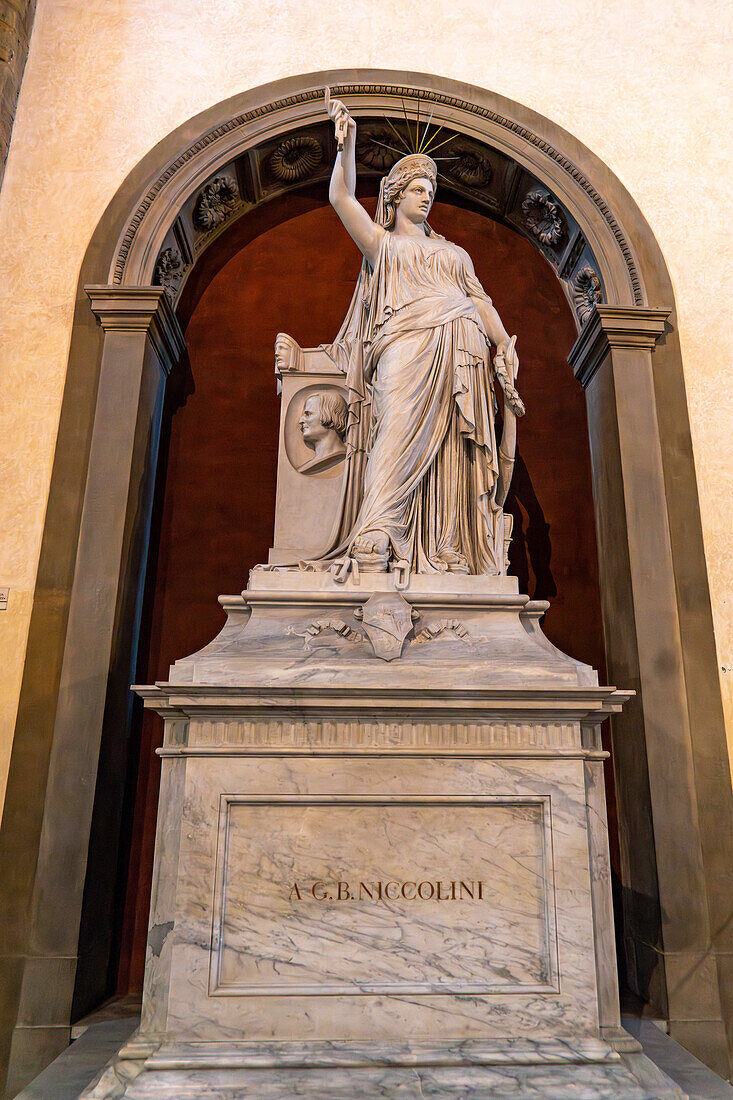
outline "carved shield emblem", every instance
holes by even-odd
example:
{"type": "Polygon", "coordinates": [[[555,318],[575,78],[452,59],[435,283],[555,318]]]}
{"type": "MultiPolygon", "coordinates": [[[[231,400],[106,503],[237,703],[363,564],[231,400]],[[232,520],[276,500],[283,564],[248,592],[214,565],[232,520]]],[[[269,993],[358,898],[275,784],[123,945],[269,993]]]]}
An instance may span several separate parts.
{"type": "Polygon", "coordinates": [[[371,643],[376,656],[386,661],[392,661],[401,656],[404,641],[412,627],[413,619],[419,616],[402,596],[396,593],[374,593],[354,616],[363,621],[364,629],[371,643]]]}

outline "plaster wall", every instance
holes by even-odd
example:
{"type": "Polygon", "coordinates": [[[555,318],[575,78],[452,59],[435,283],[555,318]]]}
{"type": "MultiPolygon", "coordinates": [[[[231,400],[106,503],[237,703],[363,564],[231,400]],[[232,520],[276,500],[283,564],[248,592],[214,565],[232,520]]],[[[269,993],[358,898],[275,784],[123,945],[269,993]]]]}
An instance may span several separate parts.
{"type": "Polygon", "coordinates": [[[475,84],[527,105],[565,128],[605,161],[638,203],[665,255],[675,289],[722,683],[733,747],[733,672],[722,671],[733,664],[733,545],[729,517],[733,463],[733,337],[725,317],[732,289],[725,218],[732,205],[726,159],[730,131],[724,83],[729,77],[731,15],[718,5],[666,0],[663,20],[659,0],[548,0],[541,9],[525,0],[425,0],[417,7],[386,0],[207,0],[40,0],[0,200],[0,371],[3,417],[0,439],[0,585],[11,586],[9,609],[0,615],[0,802],[4,791],[63,389],[79,267],[94,228],[125,176],[158,141],[195,114],[246,89],[292,75],[348,66],[424,72],[475,84]]]}

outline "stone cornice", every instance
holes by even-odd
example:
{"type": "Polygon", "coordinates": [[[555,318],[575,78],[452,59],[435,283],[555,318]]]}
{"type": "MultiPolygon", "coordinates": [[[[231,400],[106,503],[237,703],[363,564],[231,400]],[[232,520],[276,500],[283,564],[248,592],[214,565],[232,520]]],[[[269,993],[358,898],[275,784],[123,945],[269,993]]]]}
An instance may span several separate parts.
{"type": "Polygon", "coordinates": [[[666,323],[671,311],[629,307],[615,307],[599,304],[582,330],[568,356],[568,361],[581,384],[586,387],[598,369],[609,350],[615,348],[651,351],[665,332],[666,323]]]}
{"type": "Polygon", "coordinates": [[[163,371],[168,375],[184,354],[186,346],[182,331],[164,289],[158,286],[127,287],[119,286],[90,286],[85,287],[91,308],[105,332],[142,332],[146,333],[154,347],[163,371]]]}
{"type": "Polygon", "coordinates": [[[317,686],[310,684],[262,687],[159,682],[154,685],[134,685],[132,690],[144,699],[144,705],[167,718],[228,721],[235,719],[275,720],[278,716],[292,716],[302,720],[332,720],[338,717],[400,720],[408,718],[413,721],[498,721],[504,719],[548,722],[561,721],[601,721],[610,714],[618,712],[634,693],[610,687],[500,688],[452,688],[437,686],[431,690],[393,686],[379,688],[350,685],[317,686]]]}

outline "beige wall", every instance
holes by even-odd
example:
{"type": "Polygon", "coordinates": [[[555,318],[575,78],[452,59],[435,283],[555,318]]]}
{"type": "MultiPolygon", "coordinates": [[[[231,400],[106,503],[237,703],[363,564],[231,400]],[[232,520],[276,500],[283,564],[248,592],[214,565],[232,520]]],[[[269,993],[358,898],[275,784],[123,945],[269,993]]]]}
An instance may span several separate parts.
{"type": "MultiPolygon", "coordinates": [[[[0,585],[11,585],[10,607],[0,615],[0,797],[5,784],[69,344],[76,280],[92,231],[124,177],[155,143],[194,114],[245,89],[299,73],[352,66],[427,72],[478,85],[525,104],[563,126],[605,161],[633,195],[659,241],[675,286],[720,665],[733,665],[732,587],[733,543],[726,509],[733,503],[733,338],[725,318],[731,295],[728,219],[733,206],[725,158],[730,137],[726,105],[724,8],[667,0],[553,0],[540,4],[526,0],[426,0],[417,6],[386,0],[181,0],[40,0],[0,202],[0,376],[2,380],[0,585]]],[[[720,672],[733,732],[733,673],[720,672]]]]}

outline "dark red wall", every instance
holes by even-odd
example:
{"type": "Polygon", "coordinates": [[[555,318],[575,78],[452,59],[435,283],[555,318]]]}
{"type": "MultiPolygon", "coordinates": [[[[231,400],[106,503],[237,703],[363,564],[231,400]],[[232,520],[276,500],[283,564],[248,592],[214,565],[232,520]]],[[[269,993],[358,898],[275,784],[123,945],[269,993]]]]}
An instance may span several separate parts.
{"type": "MultiPolygon", "coordinates": [[[[314,346],[334,338],[352,294],[361,258],[332,211],[320,197],[294,196],[240,221],[203,257],[181,305],[195,390],[173,416],[147,660],[140,673],[146,682],[167,678],[170,663],[201,648],[219,631],[224,619],[216,596],[243,590],[252,565],[265,560],[273,530],[279,405],[273,371],[273,347],[277,331],[289,332],[303,346],[314,346]]],[[[512,501],[516,534],[511,558],[522,588],[553,601],[545,621],[545,632],[558,647],[602,670],[604,663],[587,428],[584,395],[565,359],[577,333],[554,271],[529,243],[511,230],[472,211],[437,202],[431,214],[432,227],[470,252],[479,278],[492,298],[509,332],[517,334],[521,366],[518,384],[528,412],[519,425],[519,453],[512,501]]],[[[138,991],[142,985],[159,771],[155,749],[162,739],[162,722],[146,713],[141,733],[140,760],[119,978],[120,991],[138,991]]]]}

